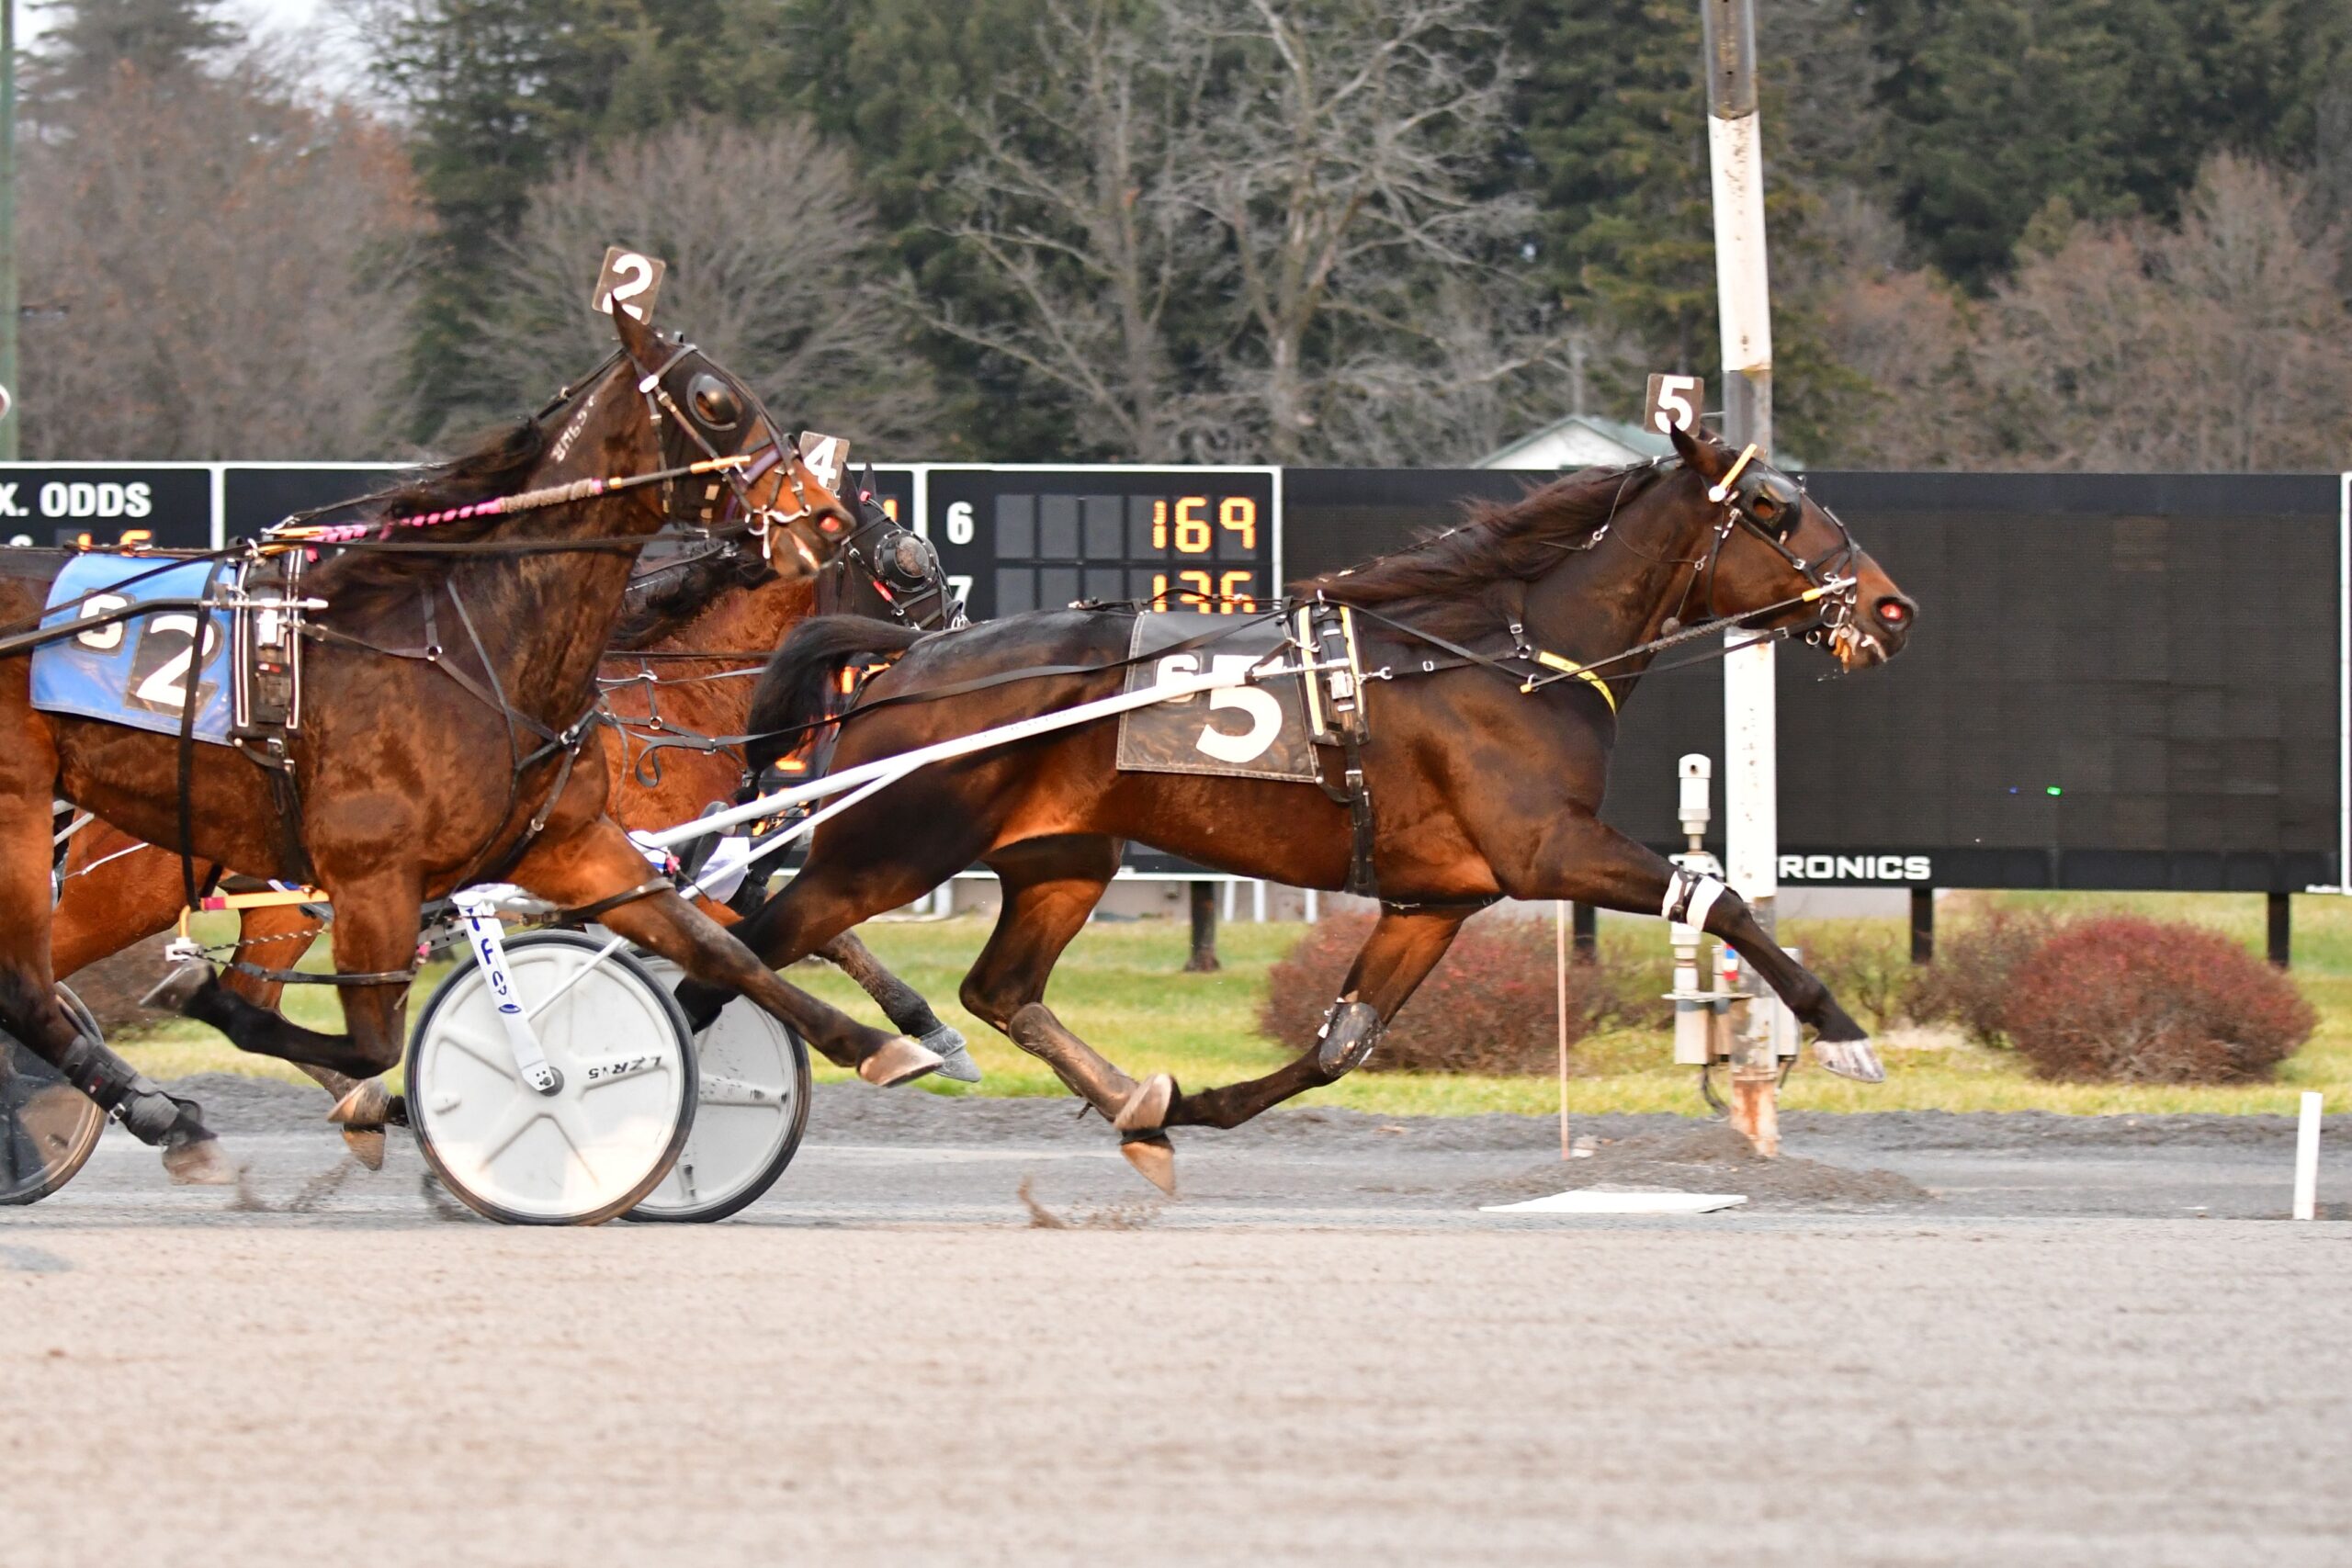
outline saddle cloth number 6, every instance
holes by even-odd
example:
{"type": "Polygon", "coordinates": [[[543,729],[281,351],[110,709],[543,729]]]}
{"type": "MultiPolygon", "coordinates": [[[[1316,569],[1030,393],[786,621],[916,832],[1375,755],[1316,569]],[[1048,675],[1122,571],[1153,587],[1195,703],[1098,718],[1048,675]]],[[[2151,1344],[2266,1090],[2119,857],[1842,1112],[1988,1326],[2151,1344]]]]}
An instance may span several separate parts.
{"type": "MultiPolygon", "coordinates": [[[[1245,733],[1234,734],[1217,728],[1214,720],[1204,725],[1194,744],[1197,750],[1213,759],[1233,764],[1247,763],[1260,757],[1272,747],[1281,731],[1282,708],[1271,693],[1256,686],[1234,686],[1207,693],[1211,713],[1233,709],[1248,716],[1250,727],[1245,733]]],[[[1160,681],[1202,674],[1198,655],[1180,652],[1158,660],[1155,675],[1160,681]]],[[[1214,655],[1210,673],[1220,676],[1245,673],[1260,661],[1259,657],[1244,654],[1214,655]]],[[[1172,701],[1190,702],[1190,696],[1172,701]]]]}

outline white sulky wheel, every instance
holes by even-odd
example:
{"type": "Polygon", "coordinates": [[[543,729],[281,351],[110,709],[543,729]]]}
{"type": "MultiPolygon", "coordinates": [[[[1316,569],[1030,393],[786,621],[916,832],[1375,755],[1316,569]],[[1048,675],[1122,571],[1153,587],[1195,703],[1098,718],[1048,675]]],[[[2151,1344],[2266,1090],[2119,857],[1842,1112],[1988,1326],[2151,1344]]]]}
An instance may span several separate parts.
{"type": "Polygon", "coordinates": [[[684,1144],[695,1116],[697,1073],[684,1017],[664,986],[623,949],[596,961],[607,944],[580,932],[548,931],[523,934],[503,943],[517,993],[526,1010],[570,985],[529,1021],[560,1083],[544,1095],[525,1082],[497,1012],[489,978],[470,956],[444,980],[424,1008],[406,1056],[406,1088],[410,1117],[421,1151],[434,1173],[470,1208],[503,1224],[591,1225],[630,1209],[656,1187],[684,1144]]]}
{"type": "MultiPolygon", "coordinates": [[[[0,1206],[26,1205],[40,1201],[69,1182],[95,1151],[105,1126],[106,1115],[92,1100],[64,1081],[56,1069],[15,1038],[0,1031],[0,1052],[7,1060],[0,1068],[0,1206]]],[[[101,1038],[97,1021],[72,991],[62,985],[56,987],[60,1000],[91,1038],[101,1038]]]]}
{"type": "MultiPolygon", "coordinates": [[[[735,1213],[767,1192],[794,1157],[807,1123],[811,1077],[805,1046],[794,1032],[747,998],[738,998],[695,1041],[700,1097],[692,1131],[675,1164],[650,1194],[625,1215],[629,1220],[678,1223],[716,1221],[735,1213]]],[[[665,985],[674,986],[684,972],[664,959],[647,958],[644,964],[665,985]]]]}

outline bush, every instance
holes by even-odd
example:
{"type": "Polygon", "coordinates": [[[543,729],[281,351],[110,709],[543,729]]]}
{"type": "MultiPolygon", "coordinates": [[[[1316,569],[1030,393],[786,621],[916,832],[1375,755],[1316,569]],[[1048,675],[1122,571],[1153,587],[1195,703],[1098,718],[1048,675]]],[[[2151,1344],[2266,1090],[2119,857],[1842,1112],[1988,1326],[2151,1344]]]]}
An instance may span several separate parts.
{"type": "MultiPolygon", "coordinates": [[[[1555,1071],[1557,1056],[1555,935],[1549,920],[1479,917],[1464,928],[1445,957],[1391,1023],[1366,1065],[1369,1069],[1509,1074],[1555,1071]]],[[[1375,920],[1371,915],[1332,915],[1317,922],[1271,972],[1260,1025],[1267,1034],[1296,1051],[1311,1045],[1375,920]]],[[[1606,945],[1595,964],[1569,965],[1569,1041],[1613,1028],[1662,1026],[1671,1019],[1664,967],[1630,961],[1606,945]]]]}
{"type": "Polygon", "coordinates": [[[1952,1023],[1979,1043],[1998,1047],[2009,1043],[2005,1015],[2018,971],[2064,926],[2050,914],[1996,907],[1939,939],[1934,963],[1916,970],[1903,1009],[1917,1023],[1952,1023]]]}
{"type": "Polygon", "coordinates": [[[2291,981],[2222,933],[2191,924],[2116,916],[2077,920],[2050,935],[2018,968],[2002,1020],[2007,1034],[2040,1076],[2050,1078],[2146,1083],[2224,1083],[2263,1078],[2310,1038],[2317,1015],[2291,981]]]}

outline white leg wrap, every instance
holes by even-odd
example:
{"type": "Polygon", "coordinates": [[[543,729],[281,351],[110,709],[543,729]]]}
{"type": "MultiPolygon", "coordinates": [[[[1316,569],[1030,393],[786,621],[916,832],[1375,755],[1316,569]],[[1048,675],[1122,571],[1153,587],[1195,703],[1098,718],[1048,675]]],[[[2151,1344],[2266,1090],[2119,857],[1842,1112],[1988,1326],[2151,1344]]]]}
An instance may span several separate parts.
{"type": "Polygon", "coordinates": [[[1703,930],[1708,913],[1718,897],[1728,890],[1726,884],[1714,878],[1702,875],[1691,896],[1685,923],[1694,928],[1703,930]]]}
{"type": "Polygon", "coordinates": [[[1726,884],[1713,876],[1677,868],[1669,883],[1661,908],[1662,918],[1703,930],[1706,916],[1718,898],[1728,890],[1726,884]]]}

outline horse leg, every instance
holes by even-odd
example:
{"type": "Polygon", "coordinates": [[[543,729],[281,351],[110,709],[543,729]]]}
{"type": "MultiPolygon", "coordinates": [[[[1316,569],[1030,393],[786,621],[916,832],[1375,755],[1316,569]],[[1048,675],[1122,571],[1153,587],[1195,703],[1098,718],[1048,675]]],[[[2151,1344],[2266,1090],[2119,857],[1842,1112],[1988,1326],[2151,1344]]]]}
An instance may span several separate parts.
{"type": "Polygon", "coordinates": [[[1139,1083],[1069,1030],[1042,1001],[1049,976],[1061,953],[1081,929],[1118,869],[1119,843],[1114,839],[1088,836],[1027,841],[989,857],[1004,893],[996,927],[961,987],[965,1007],[1046,1063],[1071,1091],[1096,1110],[1122,1134],[1122,1155],[1161,1190],[1174,1193],[1173,1148],[1160,1127],[1176,1089],[1172,1077],[1159,1073],[1139,1083]]]}
{"type": "MultiPolygon", "coordinates": [[[[299,1025],[254,999],[255,994],[276,1001],[277,984],[249,991],[242,982],[254,977],[232,976],[233,988],[207,963],[193,960],[170,976],[149,998],[217,1028],[242,1050],[344,1076],[346,1089],[330,1119],[345,1124],[379,1126],[393,1111],[380,1085],[367,1082],[400,1061],[408,978],[337,987],[347,1032],[334,1035],[299,1025]]],[[[352,879],[329,878],[326,891],[338,911],[332,931],[335,971],[345,976],[404,973],[413,968],[421,920],[422,889],[413,868],[403,866],[352,879]]]]}
{"type": "Polygon", "coordinates": [[[1731,945],[1815,1033],[1815,1058],[1831,1073],[1871,1084],[1884,1081],[1884,1072],[1865,1032],[1841,1007],[1825,984],[1767,936],[1744,899],[1722,882],[1708,877],[1694,885],[1666,860],[1589,816],[1577,812],[1559,818],[1545,835],[1524,883],[1512,877],[1508,889],[1519,897],[1572,900],[1632,913],[1659,915],[1672,886],[1690,909],[1713,894],[1703,914],[1702,930],[1731,945]]]}
{"type": "Polygon", "coordinates": [[[8,912],[0,921],[0,1027],[23,1042],[143,1142],[161,1148],[165,1171],[178,1183],[217,1185],[234,1181],[235,1174],[194,1102],[171,1097],[96,1038],[85,1037],[56,997],[49,951],[51,790],[58,762],[53,750],[28,738],[23,744],[0,749],[0,910],[8,912]]]}
{"type": "Polygon", "coordinates": [[[1384,1029],[1447,951],[1469,911],[1460,908],[1385,909],[1354,963],[1314,1045],[1291,1063],[1259,1078],[1179,1096],[1169,1111],[1167,1124],[1233,1128],[1297,1093],[1334,1082],[1367,1059],[1384,1029]]]}
{"type": "MultiPolygon", "coordinates": [[[[941,1057],[911,1039],[870,1029],[782,980],[727,930],[666,887],[600,913],[596,920],[605,928],[680,964],[704,993],[724,1001],[741,994],[795,1029],[835,1064],[854,1068],[866,1081],[887,1086],[906,1082],[937,1069],[941,1057]]],[[[601,818],[558,838],[540,840],[513,873],[518,884],[548,899],[582,908],[643,883],[648,864],[616,824],[601,818]]],[[[709,1017],[693,1020],[697,1029],[707,1026],[709,1017]]]]}
{"type": "Polygon", "coordinates": [[[983,1076],[970,1056],[963,1035],[938,1018],[924,997],[882,964],[853,932],[844,932],[819,947],[815,952],[842,971],[879,1005],[895,1027],[942,1056],[939,1077],[976,1084],[983,1076]]]}

